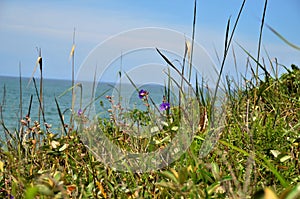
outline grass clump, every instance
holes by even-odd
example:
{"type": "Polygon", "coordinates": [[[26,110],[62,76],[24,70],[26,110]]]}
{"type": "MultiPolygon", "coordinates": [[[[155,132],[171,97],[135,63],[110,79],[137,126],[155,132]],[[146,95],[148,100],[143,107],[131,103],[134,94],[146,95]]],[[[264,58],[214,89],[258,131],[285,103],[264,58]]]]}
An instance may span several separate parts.
{"type": "MultiPolygon", "coordinates": [[[[300,98],[299,94],[300,70],[294,66],[278,78],[269,76],[257,84],[255,78],[245,81],[244,87],[238,88],[228,83],[226,109],[226,122],[221,135],[214,150],[201,160],[198,155],[207,131],[202,131],[197,134],[186,152],[177,160],[167,167],[158,170],[144,173],[119,171],[105,165],[90,152],[88,146],[83,143],[85,133],[80,133],[64,123],[66,132],[59,134],[52,132],[51,127],[47,124],[44,129],[38,121],[31,122],[30,117],[25,117],[21,122],[24,137],[19,137],[19,131],[11,132],[5,130],[6,138],[2,139],[0,170],[1,174],[1,197],[30,198],[131,198],[227,198],[246,198],[252,196],[258,197],[259,194],[268,194],[281,193],[281,198],[294,194],[296,198],[299,194],[298,188],[299,180],[299,118],[300,98]]],[[[150,140],[125,134],[125,124],[132,124],[136,128],[142,128],[151,124],[149,117],[153,116],[150,112],[134,109],[121,114],[122,107],[115,105],[111,97],[107,98],[117,110],[110,110],[111,118],[100,118],[96,127],[101,129],[107,137],[123,149],[137,152],[162,148],[168,144],[176,132],[174,127],[178,127],[178,112],[174,106],[170,111],[169,116],[165,115],[164,119],[165,124],[157,135],[150,140]],[[120,123],[118,117],[122,117],[124,123],[120,123]]],[[[73,118],[78,121],[86,119],[83,114],[78,114],[73,118]]],[[[82,130],[88,132],[90,127],[82,130]]]]}
{"type": "Polygon", "coordinates": [[[227,113],[228,114],[227,127],[223,133],[222,142],[222,147],[227,154],[233,168],[240,168],[236,171],[237,181],[242,192],[242,184],[239,182],[247,182],[252,184],[246,184],[246,186],[251,188],[250,192],[257,190],[261,187],[271,187],[278,192],[291,185],[299,183],[299,165],[298,161],[299,151],[299,110],[299,93],[295,92],[299,87],[299,69],[293,69],[279,78],[268,76],[265,81],[260,81],[256,87],[252,81],[246,81],[245,88],[236,90],[231,92],[227,113]],[[247,171],[251,164],[254,173],[251,176],[247,171]],[[243,149],[242,153],[236,153],[239,149],[243,149]],[[245,179],[246,176],[251,179],[245,179]],[[242,173],[238,172],[245,171],[242,173]]]}

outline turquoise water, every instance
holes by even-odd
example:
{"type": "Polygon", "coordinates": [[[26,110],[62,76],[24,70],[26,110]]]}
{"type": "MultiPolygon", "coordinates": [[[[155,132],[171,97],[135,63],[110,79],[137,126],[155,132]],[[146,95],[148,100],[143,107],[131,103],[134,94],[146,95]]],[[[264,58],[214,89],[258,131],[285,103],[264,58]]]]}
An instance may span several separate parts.
{"type": "MultiPolygon", "coordinates": [[[[0,103],[2,110],[3,121],[6,127],[11,131],[13,131],[20,128],[20,119],[26,116],[28,112],[30,101],[30,96],[33,96],[31,111],[30,113],[31,121],[38,121],[38,112],[39,104],[34,85],[32,80],[28,86],[29,78],[22,78],[22,111],[20,107],[20,85],[18,77],[0,77],[0,103]]],[[[46,122],[52,125],[52,131],[56,132],[61,131],[61,123],[55,101],[55,97],[57,98],[61,111],[65,113],[64,116],[67,124],[69,120],[71,111],[71,81],[67,80],[61,80],[45,79],[43,82],[43,103],[46,122]]],[[[122,90],[121,94],[122,96],[123,108],[128,109],[135,107],[141,109],[145,109],[144,103],[138,96],[138,91],[130,85],[115,85],[107,83],[102,83],[97,85],[95,97],[102,96],[93,102],[96,114],[100,117],[108,117],[107,109],[111,108],[110,104],[106,98],[107,95],[113,95],[116,102],[117,103],[119,99],[119,90],[122,90]],[[103,107],[99,106],[103,103],[103,107]]],[[[142,85],[137,87],[139,89],[143,89],[148,91],[151,98],[156,105],[159,105],[162,101],[164,93],[164,86],[160,85],[142,85]]],[[[39,84],[40,80],[36,79],[37,88],[39,92],[39,84]]],[[[3,128],[0,124],[0,134],[3,134],[3,128]]],[[[87,101],[90,101],[90,96],[83,96],[83,98],[88,98],[87,101]]]]}
{"type": "MultiPolygon", "coordinates": [[[[2,109],[2,114],[5,126],[10,130],[18,129],[20,126],[20,118],[26,116],[28,112],[30,101],[31,94],[33,97],[30,115],[32,121],[38,121],[38,112],[39,104],[34,85],[32,80],[28,86],[29,78],[22,78],[22,115],[21,117],[20,101],[20,85],[18,77],[0,77],[0,101],[2,109]]],[[[70,100],[71,98],[71,92],[67,93],[62,97],[58,97],[61,94],[71,86],[71,82],[64,80],[45,80],[43,83],[44,110],[46,122],[52,124],[53,128],[57,128],[61,125],[58,122],[59,118],[54,98],[57,97],[60,106],[61,110],[64,110],[69,108],[71,104],[70,100]]],[[[37,88],[39,91],[39,79],[36,79],[37,88]]],[[[1,125],[0,129],[3,127],[1,125]]]]}

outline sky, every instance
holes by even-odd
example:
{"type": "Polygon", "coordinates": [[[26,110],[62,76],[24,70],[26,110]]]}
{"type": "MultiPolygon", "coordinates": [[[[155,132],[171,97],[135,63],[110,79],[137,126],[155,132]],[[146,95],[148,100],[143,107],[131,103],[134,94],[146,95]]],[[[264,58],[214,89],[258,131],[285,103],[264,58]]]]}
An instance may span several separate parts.
{"type": "MultiPolygon", "coordinates": [[[[19,63],[21,67],[22,76],[31,77],[38,56],[37,47],[42,49],[44,77],[54,79],[71,79],[71,69],[70,52],[72,47],[74,27],[75,29],[75,70],[77,75],[84,66],[90,55],[98,48],[103,48],[102,44],[109,40],[114,39],[125,32],[149,27],[160,28],[176,31],[186,37],[191,37],[192,33],[193,14],[194,0],[139,1],[127,0],[112,1],[96,0],[75,0],[71,1],[63,0],[40,1],[26,0],[0,0],[0,75],[9,76],[19,76],[19,63]]],[[[228,19],[231,19],[230,31],[233,25],[243,0],[197,0],[197,7],[195,41],[204,48],[218,70],[220,66],[218,59],[223,53],[225,33],[228,19]]],[[[237,67],[238,73],[245,73],[247,56],[238,45],[239,43],[256,58],[259,33],[264,4],[264,0],[247,0],[234,36],[232,46],[236,54],[237,67]]],[[[265,22],[294,44],[300,46],[300,0],[268,0],[265,22]]],[[[262,58],[266,56],[264,48],[272,60],[277,59],[279,63],[288,67],[293,63],[300,66],[300,52],[287,45],[269,30],[265,27],[263,31],[262,44],[262,58]]],[[[234,68],[232,51],[230,51],[224,70],[225,74],[234,76],[236,72],[234,68]]],[[[148,55],[142,53],[135,57],[139,65],[134,64],[134,58],[131,59],[133,66],[127,70],[133,70],[140,65],[144,66],[152,62],[142,63],[143,57],[148,55]]],[[[118,43],[118,48],[110,47],[103,52],[116,51],[117,54],[121,55],[126,44],[123,40],[118,43]]],[[[145,36],[141,33],[135,41],[143,46],[143,41],[149,39],[155,40],[155,35],[145,36]]],[[[151,75],[155,78],[156,74],[146,70],[139,75],[140,78],[145,78],[151,75]]],[[[114,71],[106,70],[106,80],[117,76],[114,71]]],[[[168,36],[156,40],[161,42],[168,41],[168,36]]],[[[114,58],[111,62],[120,60],[120,56],[114,58]]],[[[94,66],[103,64],[95,61],[94,66]]],[[[97,56],[108,57],[105,53],[97,56]]],[[[125,62],[130,66],[131,62],[125,62]]]]}

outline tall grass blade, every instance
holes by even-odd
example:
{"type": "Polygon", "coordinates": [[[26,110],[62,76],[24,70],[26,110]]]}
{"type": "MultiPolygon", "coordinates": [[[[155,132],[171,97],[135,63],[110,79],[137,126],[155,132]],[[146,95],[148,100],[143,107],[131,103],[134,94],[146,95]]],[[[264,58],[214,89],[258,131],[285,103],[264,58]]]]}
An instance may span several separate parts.
{"type": "Polygon", "coordinates": [[[80,88],[80,105],[79,103],[80,107],[78,108],[82,109],[82,104],[83,96],[82,98],[83,92],[83,88],[81,83],[75,84],[78,85],[76,86],[80,88]]]}
{"type": "MultiPolygon", "coordinates": [[[[181,97],[182,93],[181,91],[183,90],[183,85],[184,79],[183,79],[185,71],[185,67],[186,57],[188,53],[188,59],[190,62],[190,56],[191,46],[188,45],[188,41],[185,41],[185,50],[183,58],[182,66],[182,70],[180,75],[181,79],[180,87],[178,95],[179,96],[179,100],[178,104],[179,108],[179,114],[180,116],[181,106],[181,99],[182,101],[181,97]]],[[[168,72],[168,77],[170,77],[170,76],[168,72]]]]}
{"type": "MultiPolygon", "coordinates": [[[[232,39],[236,29],[238,23],[242,12],[245,4],[246,0],[243,0],[243,2],[239,10],[239,12],[231,33],[230,37],[228,41],[225,42],[227,42],[227,46],[226,46],[223,59],[221,65],[220,74],[218,78],[216,86],[216,90],[217,92],[217,88],[218,89],[221,76],[220,75],[222,74],[225,63],[226,57],[227,59],[228,50],[232,42],[232,39]]],[[[216,95],[216,93],[215,94],[213,100],[215,99],[216,95]]],[[[228,34],[227,32],[226,35],[228,34]]],[[[229,29],[228,30],[229,32],[229,29]]]]}
{"type": "MultiPolygon", "coordinates": [[[[222,130],[223,129],[219,127],[215,127],[216,120],[215,115],[216,115],[215,110],[214,110],[218,92],[223,71],[227,57],[230,46],[232,42],[232,39],[236,29],[238,23],[245,4],[246,0],[244,0],[239,10],[239,12],[234,24],[233,29],[230,35],[229,39],[228,40],[229,30],[229,26],[230,20],[228,20],[227,29],[226,28],[225,44],[224,55],[222,60],[221,67],[219,72],[218,77],[211,104],[209,112],[210,112],[210,116],[209,120],[213,122],[210,123],[210,128],[211,128],[202,144],[200,149],[199,156],[200,158],[204,157],[213,149],[219,138],[219,136],[222,130]]],[[[223,114],[223,110],[222,113],[217,113],[218,115],[223,114]]]]}
{"type": "Polygon", "coordinates": [[[0,111],[1,115],[1,123],[3,126],[4,122],[3,110],[5,106],[6,92],[6,86],[4,83],[3,88],[3,94],[1,106],[1,113],[0,111]]]}
{"type": "Polygon", "coordinates": [[[15,143],[16,143],[16,139],[15,136],[12,135],[4,123],[5,122],[1,122],[3,128],[5,133],[6,142],[8,147],[11,148],[13,148],[13,146],[10,141],[9,138],[10,137],[14,142],[15,143]]]}
{"type": "Polygon", "coordinates": [[[224,48],[224,55],[223,56],[225,57],[227,52],[226,52],[228,44],[228,37],[230,29],[230,17],[227,22],[226,33],[225,34],[225,38],[224,45],[225,43],[224,48]]]}
{"type": "Polygon", "coordinates": [[[36,63],[31,76],[28,82],[27,87],[28,87],[32,80],[36,71],[37,67],[39,66],[40,60],[41,59],[43,59],[39,56],[37,59],[36,63]]]}
{"type": "Polygon", "coordinates": [[[232,47],[232,53],[234,61],[235,70],[236,74],[236,79],[239,85],[240,82],[239,77],[238,67],[237,64],[237,60],[236,56],[233,45],[232,47]]]}
{"type": "MultiPolygon", "coordinates": [[[[274,66],[270,57],[270,56],[267,51],[265,47],[264,49],[265,53],[268,59],[272,72],[276,79],[278,79],[278,72],[277,67],[278,69],[278,64],[277,64],[276,65],[276,69],[274,66]]],[[[277,59],[275,58],[275,62],[277,63],[277,59]]]]}
{"type": "Polygon", "coordinates": [[[213,46],[215,55],[219,64],[221,64],[221,60],[216,48],[214,44],[213,46]]]}
{"type": "Polygon", "coordinates": [[[6,126],[4,122],[3,109],[5,105],[6,99],[6,87],[4,83],[3,90],[3,95],[2,104],[0,105],[0,109],[1,119],[0,123],[4,130],[4,133],[6,141],[8,147],[12,148],[12,145],[10,141],[9,140],[9,136],[15,143],[16,141],[15,136],[12,135],[6,126]]]}
{"type": "MultiPolygon", "coordinates": [[[[238,43],[237,43],[238,45],[250,58],[263,70],[267,77],[270,77],[270,74],[265,67],[266,66],[264,66],[250,54],[250,52],[249,52],[238,43]]],[[[255,75],[256,77],[256,74],[255,75]]]]}
{"type": "MultiPolygon", "coordinates": [[[[254,158],[255,161],[269,169],[277,178],[280,182],[283,187],[287,188],[289,185],[284,178],[276,169],[263,155],[256,151],[254,158]]],[[[232,149],[248,157],[251,157],[251,154],[244,150],[225,141],[221,140],[219,140],[219,143],[232,149]]]]}
{"type": "Polygon", "coordinates": [[[94,99],[90,101],[83,109],[83,113],[88,109],[86,108],[90,108],[93,102],[94,103],[95,102],[102,97],[111,90],[109,89],[106,90],[101,94],[98,96],[94,98],[92,98],[94,99]]]}
{"type": "MultiPolygon", "coordinates": [[[[42,61],[41,48],[39,48],[39,53],[38,62],[40,70],[40,90],[39,97],[40,95],[39,99],[40,103],[39,102],[40,108],[38,114],[38,119],[40,123],[40,119],[41,109],[42,111],[44,107],[43,96],[43,70],[42,61]]],[[[44,115],[43,118],[44,120],[44,115]]]]}
{"type": "Polygon", "coordinates": [[[190,83],[191,80],[192,66],[193,55],[194,41],[195,37],[196,21],[197,4],[197,0],[194,1],[194,6],[193,21],[192,37],[191,51],[190,53],[189,68],[189,75],[188,79],[190,83]]]}
{"type": "MultiPolygon", "coordinates": [[[[29,119],[30,117],[32,104],[33,96],[31,93],[30,98],[29,105],[27,115],[26,115],[29,119]]],[[[28,121],[28,125],[29,127],[30,120],[28,121]]]]}
{"type": "MultiPolygon", "coordinates": [[[[62,97],[72,90],[72,87],[71,87],[67,89],[62,93],[57,97],[60,98],[62,97]]],[[[74,88],[79,87],[79,85],[82,83],[76,83],[74,86],[74,88]]]]}
{"type": "Polygon", "coordinates": [[[62,125],[63,129],[65,133],[65,135],[68,135],[67,130],[66,130],[64,121],[63,116],[61,112],[61,110],[57,101],[56,97],[55,96],[55,101],[59,115],[62,125]]]}
{"type": "Polygon", "coordinates": [[[276,79],[280,78],[278,76],[278,68],[279,64],[278,63],[277,58],[275,58],[276,69],[275,74],[276,79]]]}
{"type": "MultiPolygon", "coordinates": [[[[197,101],[199,102],[199,106],[207,106],[207,104],[205,100],[204,93],[205,93],[204,88],[204,84],[203,80],[201,83],[201,87],[200,89],[200,84],[198,78],[198,74],[195,75],[196,77],[195,76],[196,80],[196,93],[197,101]]],[[[208,95],[208,92],[207,93],[208,95]]]]}
{"type": "MultiPolygon", "coordinates": [[[[93,101],[95,96],[96,83],[97,71],[97,65],[94,72],[94,74],[93,81],[91,98],[90,100],[93,101]]],[[[91,110],[91,106],[89,106],[89,108],[87,116],[89,116],[91,110]]]]}
{"type": "MultiPolygon", "coordinates": [[[[182,63],[182,71],[181,72],[182,76],[184,76],[185,68],[186,57],[188,53],[188,51],[191,51],[187,48],[189,48],[188,45],[187,41],[188,42],[187,40],[185,43],[185,49],[183,58],[182,63]]],[[[183,85],[183,79],[181,79],[181,88],[183,85]]]]}
{"type": "Polygon", "coordinates": [[[171,66],[183,79],[188,85],[191,89],[192,87],[192,90],[195,94],[195,91],[190,83],[181,73],[167,57],[163,54],[162,54],[160,50],[156,48],[157,51],[161,57],[165,60],[167,64],[171,66]]]}
{"type": "MultiPolygon", "coordinates": [[[[22,103],[23,105],[22,100],[22,79],[21,68],[21,64],[19,61],[19,100],[20,116],[20,121],[22,120],[23,116],[23,112],[22,108],[23,110],[22,103]]],[[[19,139],[20,138],[24,137],[23,136],[23,126],[21,125],[19,129],[20,129],[19,139]]]]}
{"type": "MultiPolygon", "coordinates": [[[[171,80],[170,76],[171,78],[170,69],[168,66],[168,83],[166,95],[167,97],[167,102],[170,102],[171,86],[171,80]]],[[[170,113],[170,111],[168,108],[167,110],[167,115],[171,114],[170,113]]]]}
{"type": "Polygon", "coordinates": [[[277,31],[267,24],[265,25],[278,37],[285,43],[291,47],[297,50],[300,50],[300,47],[288,41],[287,39],[277,32],[277,31]]]}
{"type": "MultiPolygon", "coordinates": [[[[236,29],[238,23],[242,12],[245,4],[246,0],[243,0],[243,2],[239,10],[239,12],[236,20],[235,21],[235,25],[234,23],[233,29],[230,36],[229,40],[227,41],[227,45],[225,49],[224,56],[222,60],[221,66],[219,74],[217,81],[214,95],[212,99],[212,107],[214,107],[215,102],[221,78],[221,76],[223,72],[224,67],[228,52],[228,50],[232,42],[232,39],[236,29]]],[[[229,31],[229,30],[230,29],[226,30],[229,31]]],[[[227,32],[226,35],[228,34],[227,32]]]]}
{"type": "MultiPolygon", "coordinates": [[[[188,52],[190,51],[188,45],[187,41],[188,42],[187,40],[185,43],[185,50],[183,59],[182,66],[181,77],[184,77],[185,70],[185,66],[186,58],[187,54],[189,54],[188,52]]],[[[181,100],[181,94],[180,90],[183,90],[183,84],[184,80],[185,79],[181,78],[181,81],[179,93],[179,110],[180,112],[181,100]]]]}
{"type": "MultiPolygon", "coordinates": [[[[183,93],[183,90],[181,88],[179,83],[171,76],[169,76],[170,80],[172,80],[172,83],[173,81],[175,85],[179,88],[179,92],[183,93]]],[[[168,75],[169,75],[169,74],[164,71],[165,74],[168,75]]]]}
{"type": "MultiPolygon", "coordinates": [[[[263,13],[261,24],[259,38],[258,44],[257,55],[257,64],[259,62],[260,58],[260,53],[262,38],[263,29],[264,25],[265,17],[267,6],[267,2],[269,1],[265,0],[264,8],[263,13]]],[[[258,66],[259,68],[258,64],[256,66],[256,76],[258,76],[258,66]]],[[[257,81],[256,83],[258,83],[257,81]]],[[[267,79],[267,76],[266,77],[267,79]]]]}
{"type": "Polygon", "coordinates": [[[126,72],[125,73],[126,77],[127,77],[131,84],[135,89],[138,93],[139,91],[139,90],[135,83],[134,82],[126,72]]]}
{"type": "Polygon", "coordinates": [[[43,122],[46,123],[45,115],[44,112],[41,100],[40,99],[42,98],[40,98],[36,84],[35,78],[33,78],[33,81],[35,89],[39,104],[39,109],[42,115],[43,122]]]}
{"type": "Polygon", "coordinates": [[[118,98],[119,103],[120,103],[122,99],[120,98],[122,98],[121,94],[122,84],[121,80],[122,82],[122,72],[123,68],[122,70],[123,64],[123,53],[121,53],[120,65],[120,69],[118,73],[119,79],[120,80],[119,83],[119,92],[120,90],[118,98]]]}
{"type": "Polygon", "coordinates": [[[73,129],[73,115],[75,99],[74,80],[75,78],[75,54],[74,56],[75,52],[75,27],[73,33],[73,37],[72,48],[70,54],[70,58],[72,59],[71,63],[72,73],[72,80],[71,84],[72,92],[72,103],[71,108],[72,112],[70,118],[70,125],[73,129]]]}
{"type": "Polygon", "coordinates": [[[196,88],[194,89],[196,89],[195,93],[196,91],[196,96],[199,102],[200,100],[199,88],[198,75],[198,74],[195,75],[196,77],[195,76],[196,80],[195,78],[196,84],[196,88]]]}

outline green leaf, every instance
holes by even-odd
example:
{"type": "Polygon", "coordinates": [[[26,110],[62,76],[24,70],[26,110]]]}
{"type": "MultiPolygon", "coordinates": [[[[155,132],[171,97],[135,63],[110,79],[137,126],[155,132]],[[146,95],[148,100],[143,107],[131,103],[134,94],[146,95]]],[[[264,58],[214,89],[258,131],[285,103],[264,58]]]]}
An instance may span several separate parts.
{"type": "Polygon", "coordinates": [[[212,165],[212,171],[213,177],[217,180],[221,179],[220,178],[220,172],[219,167],[216,163],[212,163],[211,167],[212,165]]]}
{"type": "Polygon", "coordinates": [[[188,170],[187,167],[182,167],[184,168],[180,169],[178,177],[179,182],[181,185],[185,183],[187,180],[189,176],[188,170]]]}
{"type": "Polygon", "coordinates": [[[178,183],[178,179],[176,178],[172,172],[168,171],[162,171],[160,174],[164,176],[170,180],[174,182],[178,183]]]}
{"type": "Polygon", "coordinates": [[[155,140],[155,144],[160,144],[164,142],[172,140],[171,139],[169,134],[168,136],[167,136],[164,138],[160,140],[156,140],[155,138],[154,142],[155,140]]]}
{"type": "Polygon", "coordinates": [[[34,199],[35,197],[38,193],[38,188],[34,186],[35,187],[28,187],[26,190],[25,195],[25,199],[34,199]]]}
{"type": "Polygon", "coordinates": [[[153,133],[160,131],[158,130],[160,129],[156,126],[155,126],[151,128],[150,132],[153,133]]]}
{"type": "Polygon", "coordinates": [[[177,131],[179,127],[178,126],[174,126],[170,129],[173,131],[177,131]]]}
{"type": "Polygon", "coordinates": [[[35,187],[37,188],[39,193],[43,195],[49,196],[53,196],[54,194],[52,190],[51,191],[49,187],[45,185],[40,184],[35,187]]]}
{"type": "Polygon", "coordinates": [[[175,183],[162,181],[160,182],[154,183],[158,186],[159,186],[174,190],[177,190],[177,186],[176,188],[174,184],[175,183]]]}
{"type": "Polygon", "coordinates": [[[65,144],[58,150],[60,151],[64,151],[69,145],[70,144],[65,144]]]}
{"type": "MultiPolygon", "coordinates": [[[[290,191],[289,192],[284,198],[287,199],[295,199],[300,198],[300,183],[299,183],[290,191]]],[[[282,198],[281,196],[280,198],[282,198]]]]}
{"type": "Polygon", "coordinates": [[[57,170],[54,174],[53,178],[57,181],[59,181],[61,179],[62,173],[58,171],[57,170]]]}
{"type": "Polygon", "coordinates": [[[280,162],[284,162],[292,158],[291,156],[287,155],[283,156],[281,159],[280,157],[280,162]]]}
{"type": "Polygon", "coordinates": [[[216,182],[214,183],[207,188],[207,192],[209,196],[210,195],[215,192],[215,191],[219,186],[220,188],[220,182],[216,182]]]}
{"type": "Polygon", "coordinates": [[[275,158],[279,157],[278,156],[279,154],[280,156],[281,152],[277,150],[270,150],[270,151],[275,158]]]}

